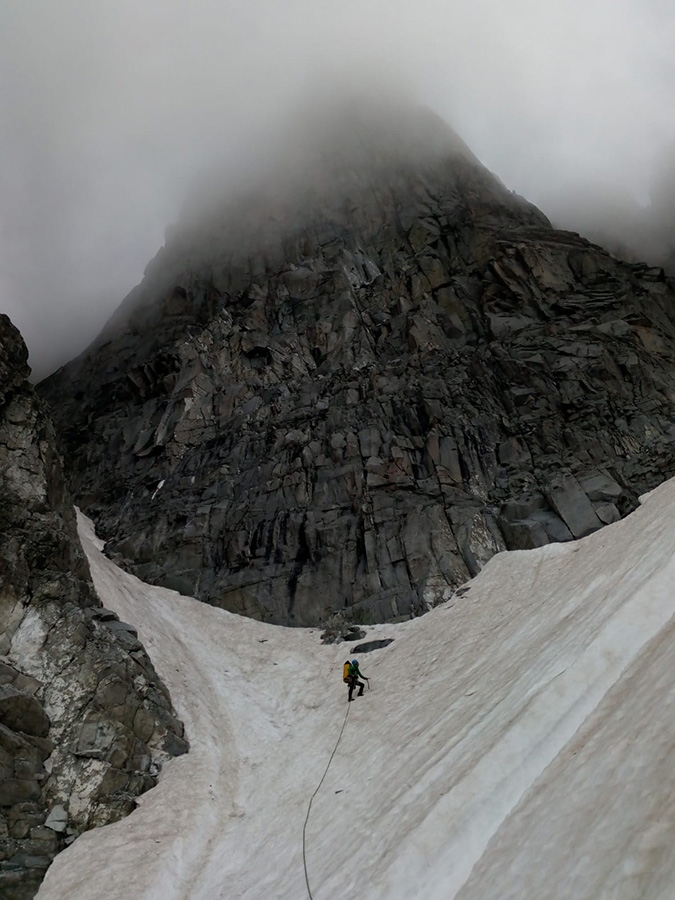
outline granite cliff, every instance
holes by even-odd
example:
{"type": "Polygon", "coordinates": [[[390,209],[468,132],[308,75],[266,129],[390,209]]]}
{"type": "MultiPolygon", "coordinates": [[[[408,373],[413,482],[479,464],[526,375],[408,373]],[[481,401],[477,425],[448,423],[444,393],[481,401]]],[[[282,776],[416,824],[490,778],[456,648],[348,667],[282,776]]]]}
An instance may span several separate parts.
{"type": "Polygon", "coordinates": [[[33,897],[54,855],[84,830],[117,820],[134,809],[134,797],[154,785],[162,762],[187,750],[182,726],[173,712],[169,696],[132,628],[102,606],[91,583],[87,562],[78,539],[73,506],[65,481],[52,425],[43,402],[28,383],[27,351],[19,334],[6,316],[0,316],[0,895],[6,900],[26,900],[33,897]]]}
{"type": "Polygon", "coordinates": [[[191,207],[93,346],[42,384],[65,448],[71,487],[79,504],[93,517],[111,555],[144,580],[181,590],[238,613],[280,624],[311,625],[342,617],[354,622],[383,621],[420,614],[448,596],[498,551],[580,538],[635,509],[638,495],[675,473],[675,289],[662,270],[618,261],[577,234],[555,230],[537,209],[509,191],[477,161],[451,130],[428,112],[381,114],[362,109],[343,113],[237,194],[210,196],[191,207]]]}

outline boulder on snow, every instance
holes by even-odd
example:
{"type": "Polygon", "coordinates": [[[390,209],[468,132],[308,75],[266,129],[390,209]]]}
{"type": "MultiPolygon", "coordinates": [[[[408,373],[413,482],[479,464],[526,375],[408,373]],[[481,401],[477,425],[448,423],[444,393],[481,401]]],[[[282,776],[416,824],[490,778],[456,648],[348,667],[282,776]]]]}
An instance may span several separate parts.
{"type": "Polygon", "coordinates": [[[346,626],[342,627],[329,627],[321,634],[321,641],[326,644],[349,642],[360,640],[366,636],[366,632],[357,626],[346,626]]]}
{"type": "Polygon", "coordinates": [[[383,639],[371,641],[360,644],[353,648],[353,653],[365,653],[384,648],[394,642],[393,638],[388,639],[383,639]]]}

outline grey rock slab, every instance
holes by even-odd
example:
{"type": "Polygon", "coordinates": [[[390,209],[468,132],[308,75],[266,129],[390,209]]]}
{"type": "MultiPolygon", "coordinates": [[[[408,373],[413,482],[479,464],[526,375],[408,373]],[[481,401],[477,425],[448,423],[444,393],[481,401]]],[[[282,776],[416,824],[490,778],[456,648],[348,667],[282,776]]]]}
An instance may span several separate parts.
{"type": "Polygon", "coordinates": [[[51,810],[45,821],[45,827],[50,829],[55,832],[60,833],[65,832],[68,825],[68,814],[65,808],[61,805],[57,803],[51,810]]]}
{"type": "Polygon", "coordinates": [[[500,525],[510,548],[522,550],[532,549],[549,544],[551,540],[544,523],[531,519],[513,521],[506,519],[501,519],[500,525]]]}
{"type": "Polygon", "coordinates": [[[44,736],[49,732],[50,721],[40,701],[35,697],[17,690],[11,684],[0,685],[0,722],[15,731],[40,737],[44,736]]]}
{"type": "Polygon", "coordinates": [[[526,519],[534,513],[538,511],[545,510],[548,506],[547,501],[541,493],[522,495],[506,502],[501,509],[501,515],[509,521],[517,521],[526,519]]]}
{"type": "Polygon", "coordinates": [[[555,478],[549,483],[546,493],[549,501],[575,538],[579,538],[600,528],[603,524],[598,517],[590,500],[573,475],[563,475],[555,478]]]}
{"type": "Polygon", "coordinates": [[[113,633],[118,634],[123,633],[132,635],[137,638],[138,632],[135,626],[125,622],[113,619],[111,617],[102,618],[106,625],[113,633]]]}
{"type": "Polygon", "coordinates": [[[578,478],[580,485],[591,501],[602,501],[615,502],[623,493],[623,489],[611,476],[605,473],[600,473],[578,478]]]}
{"type": "Polygon", "coordinates": [[[573,539],[573,535],[570,530],[560,517],[551,512],[542,511],[533,513],[531,520],[542,523],[551,542],[566,542],[573,539]]]}

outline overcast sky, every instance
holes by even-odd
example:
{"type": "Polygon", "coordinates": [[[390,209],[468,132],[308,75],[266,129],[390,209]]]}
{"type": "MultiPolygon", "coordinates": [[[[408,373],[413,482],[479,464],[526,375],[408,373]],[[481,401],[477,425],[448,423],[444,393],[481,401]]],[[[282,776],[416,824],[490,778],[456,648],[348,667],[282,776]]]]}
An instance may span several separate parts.
{"type": "Polygon", "coordinates": [[[197,172],[216,158],[232,159],[232,177],[259,134],[288,110],[306,88],[345,68],[357,79],[398,83],[449,121],[484,163],[513,188],[554,216],[561,198],[589,195],[589,188],[647,203],[653,163],[675,144],[675,3],[667,0],[261,0],[1,0],[0,17],[0,312],[7,312],[24,333],[37,374],[43,374],[80,351],[131,287],[141,279],[144,266],[163,243],[165,226],[175,219],[186,189],[197,172]]]}

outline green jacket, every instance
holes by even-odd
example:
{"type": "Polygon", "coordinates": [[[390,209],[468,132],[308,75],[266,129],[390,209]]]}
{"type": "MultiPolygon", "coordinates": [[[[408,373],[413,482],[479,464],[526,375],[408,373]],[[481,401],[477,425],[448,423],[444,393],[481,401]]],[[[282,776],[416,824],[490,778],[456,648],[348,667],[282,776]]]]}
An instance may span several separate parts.
{"type": "Polygon", "coordinates": [[[363,678],[367,680],[365,676],[360,672],[359,667],[352,664],[350,664],[349,671],[349,676],[352,677],[363,678]]]}

